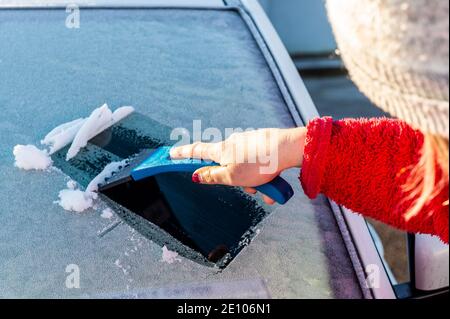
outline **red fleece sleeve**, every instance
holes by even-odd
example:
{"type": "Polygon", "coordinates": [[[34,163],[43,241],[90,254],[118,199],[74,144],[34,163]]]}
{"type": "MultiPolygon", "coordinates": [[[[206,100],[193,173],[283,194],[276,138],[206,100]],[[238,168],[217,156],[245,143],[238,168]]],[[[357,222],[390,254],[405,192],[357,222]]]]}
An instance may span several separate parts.
{"type": "Polygon", "coordinates": [[[383,118],[371,119],[347,119],[335,121],[328,117],[314,119],[309,123],[304,152],[304,159],[300,179],[306,195],[311,198],[315,198],[321,192],[339,204],[361,214],[381,221],[408,232],[438,235],[445,243],[449,242],[448,225],[449,221],[448,200],[448,180],[445,188],[415,216],[407,216],[408,209],[415,201],[405,192],[404,186],[412,167],[418,163],[424,138],[422,133],[400,120],[383,118]]]}

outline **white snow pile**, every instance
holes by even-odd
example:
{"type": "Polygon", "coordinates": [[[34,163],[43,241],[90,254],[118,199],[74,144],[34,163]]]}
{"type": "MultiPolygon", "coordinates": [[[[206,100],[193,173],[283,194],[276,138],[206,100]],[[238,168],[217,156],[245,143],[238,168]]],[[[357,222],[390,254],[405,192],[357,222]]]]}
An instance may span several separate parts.
{"type": "Polygon", "coordinates": [[[106,208],[102,211],[101,216],[101,217],[106,219],[110,219],[112,218],[114,214],[113,210],[109,208],[106,208]]]}
{"type": "Polygon", "coordinates": [[[29,170],[46,170],[50,168],[53,163],[48,153],[44,150],[39,150],[36,146],[32,145],[16,145],[13,150],[13,153],[15,157],[15,161],[14,165],[20,169],[29,170]]]}
{"type": "Polygon", "coordinates": [[[90,193],[87,193],[80,190],[65,189],[60,191],[58,196],[60,200],[56,202],[63,208],[68,211],[72,211],[80,213],[92,207],[93,203],[93,198],[90,193]]]}
{"type": "Polygon", "coordinates": [[[68,189],[72,189],[73,190],[77,188],[77,183],[75,181],[71,180],[70,179],[67,183],[67,187],[68,189]]]}
{"type": "MultiPolygon", "coordinates": [[[[66,155],[66,160],[69,160],[76,156],[81,149],[86,146],[89,140],[102,132],[134,112],[134,108],[130,106],[124,106],[117,109],[113,112],[109,109],[108,105],[105,104],[94,110],[88,118],[80,118],[60,125],[55,128],[45,136],[41,143],[49,148],[46,150],[41,150],[33,145],[15,145],[13,152],[15,159],[15,166],[22,169],[28,170],[32,169],[41,170],[49,169],[53,163],[49,156],[60,150],[71,143],[72,143],[66,155]]],[[[126,160],[121,162],[113,162],[107,165],[101,173],[90,182],[85,191],[77,189],[77,184],[73,181],[67,182],[67,189],[59,191],[59,200],[55,202],[66,210],[78,212],[82,212],[93,206],[94,201],[97,197],[98,185],[103,182],[126,164],[126,160]]],[[[102,217],[109,216],[108,212],[102,217]]]]}
{"type": "Polygon", "coordinates": [[[73,140],[85,122],[86,120],[82,118],[62,124],[58,126],[48,133],[42,141],[41,139],[41,144],[45,145],[49,147],[49,153],[50,155],[56,152],[73,141],[73,140]]]}
{"type": "Polygon", "coordinates": [[[15,145],[13,152],[15,159],[15,166],[27,170],[33,169],[42,170],[48,169],[53,164],[49,156],[60,150],[68,144],[72,143],[65,158],[69,160],[76,156],[81,149],[86,146],[88,141],[92,138],[134,112],[134,108],[130,106],[124,106],[117,109],[113,112],[109,109],[108,105],[105,104],[94,110],[88,118],[80,118],[60,125],[55,128],[45,136],[40,143],[48,147],[48,151],[39,149],[33,145],[15,145]]]}
{"type": "Polygon", "coordinates": [[[92,207],[93,205],[93,201],[97,198],[97,194],[93,193],[84,192],[78,189],[77,188],[77,184],[74,180],[67,181],[67,189],[61,190],[59,193],[59,201],[54,201],[66,210],[80,213],[92,207]]]}
{"type": "Polygon", "coordinates": [[[72,143],[66,155],[66,160],[69,160],[76,156],[81,149],[86,146],[89,140],[129,115],[134,112],[134,108],[130,106],[124,106],[119,108],[113,112],[109,109],[108,105],[105,104],[94,110],[88,118],[80,118],[60,125],[55,128],[45,136],[41,143],[49,147],[49,153],[50,155],[58,151],[67,145],[72,143]]]}
{"type": "Polygon", "coordinates": [[[98,190],[98,185],[102,183],[103,183],[115,173],[119,171],[127,164],[128,160],[126,158],[125,160],[117,162],[112,162],[105,166],[101,173],[100,173],[90,182],[86,188],[86,192],[97,192],[98,190]]]}
{"type": "Polygon", "coordinates": [[[113,113],[105,103],[104,105],[94,110],[91,114],[85,121],[80,128],[75,136],[66,156],[66,160],[69,160],[76,156],[81,149],[86,146],[88,141],[92,138],[110,127],[133,112],[135,110],[131,107],[127,106],[119,108],[113,113]]]}
{"type": "Polygon", "coordinates": [[[59,192],[59,196],[60,200],[55,202],[57,203],[66,210],[70,211],[79,212],[83,212],[93,206],[94,201],[97,197],[98,185],[103,182],[108,178],[118,171],[125,165],[127,160],[122,161],[109,163],[89,184],[84,192],[80,190],[76,189],[76,182],[70,180],[67,184],[68,189],[63,190],[59,192]]]}
{"type": "Polygon", "coordinates": [[[178,257],[178,253],[173,251],[171,251],[164,245],[162,248],[162,261],[167,263],[170,264],[174,263],[176,261],[180,261],[181,263],[181,259],[178,257]]]}

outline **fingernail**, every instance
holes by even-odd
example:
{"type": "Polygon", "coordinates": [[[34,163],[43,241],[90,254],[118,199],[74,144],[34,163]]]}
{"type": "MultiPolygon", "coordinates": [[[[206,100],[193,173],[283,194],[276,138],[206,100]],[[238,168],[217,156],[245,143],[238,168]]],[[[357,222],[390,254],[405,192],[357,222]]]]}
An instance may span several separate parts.
{"type": "Polygon", "coordinates": [[[195,173],[192,175],[192,181],[195,183],[200,183],[200,179],[199,174],[195,173]]]}

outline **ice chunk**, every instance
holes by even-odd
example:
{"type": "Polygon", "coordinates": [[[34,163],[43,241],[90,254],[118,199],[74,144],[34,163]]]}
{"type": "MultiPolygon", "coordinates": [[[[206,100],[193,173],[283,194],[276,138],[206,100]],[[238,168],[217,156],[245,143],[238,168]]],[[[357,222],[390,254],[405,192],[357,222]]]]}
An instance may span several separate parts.
{"type": "Polygon", "coordinates": [[[134,112],[134,108],[130,106],[124,106],[115,110],[112,116],[113,121],[113,125],[114,124],[120,121],[129,115],[134,112]]]}
{"type": "MultiPolygon", "coordinates": [[[[94,110],[87,119],[81,118],[59,125],[47,134],[41,143],[50,147],[49,153],[42,151],[31,145],[23,146],[18,144],[14,149],[14,154],[16,157],[16,166],[26,169],[45,169],[52,165],[49,155],[61,149],[72,142],[65,159],[69,160],[74,157],[79,152],[81,148],[85,147],[90,139],[124,118],[133,112],[135,108],[128,106],[121,107],[112,113],[107,104],[106,104],[94,110]]],[[[113,162],[107,165],[102,172],[98,175],[90,182],[85,191],[77,190],[77,185],[75,181],[70,180],[67,184],[67,189],[59,191],[59,201],[55,202],[66,210],[78,212],[82,212],[93,206],[93,202],[97,197],[98,184],[103,182],[115,172],[119,170],[125,165],[125,161],[121,162],[113,162]]],[[[113,214],[111,211],[104,210],[102,214],[103,218],[111,218],[113,214]]]]}
{"type": "Polygon", "coordinates": [[[124,161],[116,162],[112,162],[105,166],[101,173],[96,176],[88,185],[86,189],[87,192],[97,192],[98,190],[98,185],[104,182],[108,178],[112,176],[113,174],[117,172],[125,166],[127,162],[127,160],[122,160],[124,161]]]}
{"type": "Polygon", "coordinates": [[[71,180],[70,179],[67,183],[67,188],[73,190],[75,190],[77,187],[77,183],[75,181],[71,180]]]}
{"type": "Polygon", "coordinates": [[[178,257],[178,253],[173,251],[171,251],[165,246],[163,246],[162,251],[162,261],[170,264],[174,263],[176,261],[180,261],[182,260],[178,257]]]}
{"type": "Polygon", "coordinates": [[[92,207],[93,203],[93,197],[91,193],[84,192],[80,190],[64,189],[59,192],[59,196],[60,200],[56,202],[66,210],[71,211],[78,212],[82,212],[92,207]]]}
{"type": "Polygon", "coordinates": [[[101,214],[101,217],[106,219],[110,219],[112,218],[114,214],[112,210],[109,208],[107,208],[103,210],[101,214]]]}
{"type": "Polygon", "coordinates": [[[77,155],[81,148],[85,147],[90,139],[106,128],[111,123],[112,119],[112,113],[106,103],[102,106],[94,110],[89,117],[83,124],[75,136],[71,146],[68,151],[66,156],[66,160],[70,160],[77,155]]]}
{"type": "MultiPolygon", "coordinates": [[[[71,180],[67,183],[67,189],[61,190],[59,193],[59,201],[56,201],[60,206],[69,211],[82,212],[89,208],[93,207],[94,201],[98,196],[96,192],[98,191],[98,185],[103,182],[115,172],[121,169],[126,164],[126,160],[119,162],[113,162],[107,165],[100,174],[95,177],[89,184],[84,192],[76,189],[77,185],[75,181],[71,180]]],[[[113,211],[109,209],[105,209],[102,213],[101,217],[106,218],[111,218],[113,214],[113,211]]]]}
{"type": "Polygon", "coordinates": [[[72,142],[80,129],[87,120],[83,118],[80,118],[73,121],[68,122],[60,125],[55,128],[45,136],[45,137],[41,142],[41,144],[49,146],[49,153],[50,155],[58,151],[64,147],[72,142]]]}
{"type": "Polygon", "coordinates": [[[127,106],[122,107],[117,109],[113,114],[106,103],[104,105],[94,110],[84,123],[82,125],[73,140],[72,144],[69,149],[66,156],[66,160],[69,160],[76,156],[81,149],[86,146],[88,141],[95,136],[102,132],[133,112],[134,108],[127,106]]]}
{"type": "Polygon", "coordinates": [[[15,161],[14,165],[19,168],[26,170],[32,170],[30,169],[41,170],[45,170],[51,167],[53,162],[46,151],[38,149],[35,145],[16,145],[13,150],[13,153],[15,157],[15,161]]]}
{"type": "Polygon", "coordinates": [[[122,106],[112,113],[106,103],[104,105],[94,110],[88,118],[81,118],[68,122],[62,124],[56,127],[45,136],[43,140],[41,140],[41,144],[49,146],[49,154],[51,155],[72,143],[67,155],[67,159],[71,159],[78,153],[80,149],[86,146],[88,140],[100,133],[114,124],[118,122],[133,112],[134,112],[134,108],[130,106],[122,106]]]}

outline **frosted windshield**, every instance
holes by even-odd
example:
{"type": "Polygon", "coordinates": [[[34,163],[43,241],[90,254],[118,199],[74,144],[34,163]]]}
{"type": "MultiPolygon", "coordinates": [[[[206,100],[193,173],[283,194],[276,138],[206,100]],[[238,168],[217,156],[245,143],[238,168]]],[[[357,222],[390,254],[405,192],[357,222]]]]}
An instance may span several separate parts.
{"type": "MultiPolygon", "coordinates": [[[[202,127],[231,128],[289,127],[293,125],[290,114],[264,57],[242,18],[236,11],[220,10],[107,10],[87,9],[81,11],[80,29],[65,28],[67,13],[63,10],[0,10],[0,297],[65,297],[98,296],[144,292],[144,296],[171,294],[174,290],[157,290],[164,287],[186,286],[187,294],[194,296],[199,291],[192,288],[201,285],[220,296],[288,296],[329,297],[333,295],[332,279],[327,260],[327,250],[322,247],[323,227],[329,227],[334,237],[338,232],[332,219],[319,223],[313,215],[318,206],[330,214],[323,198],[311,205],[299,188],[295,171],[285,174],[298,195],[285,206],[277,208],[261,226],[260,235],[222,272],[182,258],[170,264],[164,261],[162,248],[116,217],[109,219],[100,216],[106,203],[99,203],[97,209],[82,214],[70,213],[53,203],[67,182],[67,177],[61,172],[25,172],[14,168],[12,150],[15,144],[38,144],[45,134],[58,124],[89,115],[92,109],[106,102],[114,109],[123,105],[132,105],[137,111],[166,126],[192,128],[192,120],[202,120],[202,127]],[[67,266],[75,264],[81,273],[81,289],[67,289],[65,283],[67,266]]],[[[349,268],[347,283],[354,281],[350,262],[345,258],[338,261],[349,268]]]]}

